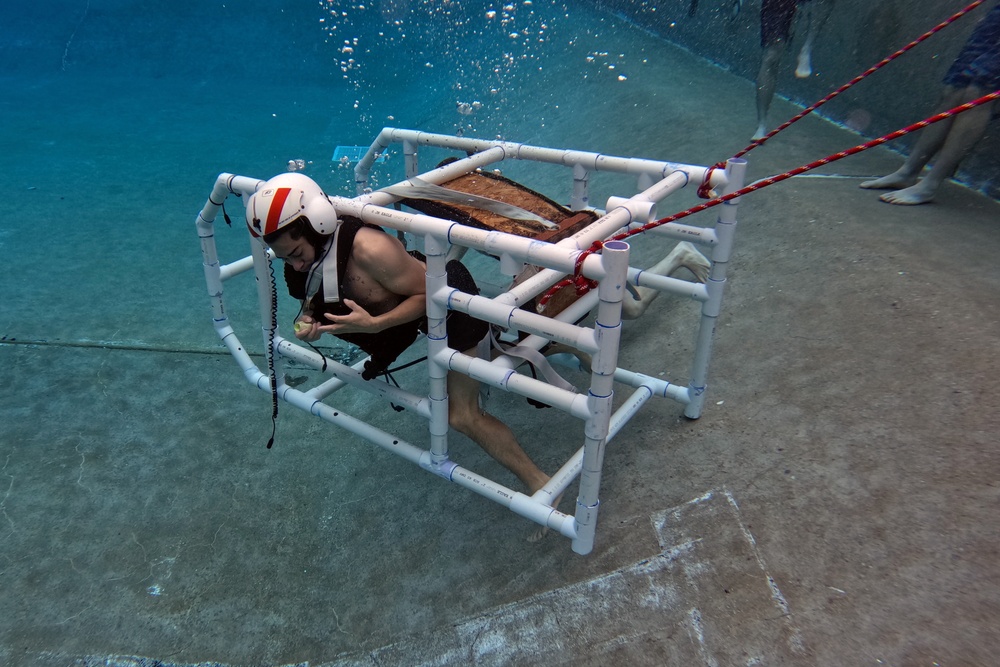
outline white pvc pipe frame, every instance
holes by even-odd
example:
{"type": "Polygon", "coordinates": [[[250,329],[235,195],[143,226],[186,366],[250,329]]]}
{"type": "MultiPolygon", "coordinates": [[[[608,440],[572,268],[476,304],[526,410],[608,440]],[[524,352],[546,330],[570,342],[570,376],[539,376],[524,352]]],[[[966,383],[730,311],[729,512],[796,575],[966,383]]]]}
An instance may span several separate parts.
{"type": "MultiPolygon", "coordinates": [[[[684,403],[687,418],[701,417],[711,348],[735,232],[738,198],[724,203],[714,229],[671,223],[654,228],[660,235],[701,245],[712,259],[708,282],[701,284],[646,273],[628,266],[629,245],[621,240],[605,244],[603,252],[586,257],[581,272],[600,286],[553,319],[518,308],[575,270],[576,258],[595,241],[656,219],[656,202],[690,183],[700,184],[708,171],[705,167],[385,128],[355,168],[359,196],[352,199],[331,197],[339,213],[423,238],[426,257],[429,395],[419,396],[383,382],[361,379],[361,362],[352,367],[325,359],[328,380],[304,391],[285,384],[281,359],[286,357],[319,370],[325,365],[322,356],[275,331],[273,342],[277,395],[283,400],[386,449],[438,475],[502,504],[516,513],[571,538],[573,551],[585,555],[593,549],[599,501],[598,493],[606,444],[653,395],[684,403]],[[407,177],[417,176],[417,145],[465,150],[470,156],[419,176],[423,181],[439,184],[470,171],[509,159],[529,160],[571,167],[574,181],[571,209],[587,208],[590,172],[607,171],[637,175],[639,193],[629,198],[610,198],[607,213],[580,232],[555,244],[465,226],[438,218],[386,208],[399,199],[382,192],[366,192],[368,168],[393,143],[403,143],[407,177]],[[457,465],[448,458],[447,372],[461,372],[491,386],[541,401],[584,421],[584,443],[543,488],[529,497],[457,465]],[[701,319],[688,387],[617,367],[625,281],[701,301],[701,319]],[[444,321],[449,308],[529,335],[521,344],[539,348],[553,340],[593,354],[591,383],[586,394],[563,390],[513,371],[518,363],[503,355],[492,362],[470,357],[448,347],[444,321]],[[517,268],[524,264],[547,267],[531,279],[493,299],[464,293],[447,285],[445,266],[450,250],[457,246],[500,256],[502,266],[517,268]],[[428,419],[430,447],[426,450],[323,403],[323,399],[349,384],[411,410],[428,419]],[[553,509],[553,502],[579,475],[580,483],[574,515],[553,509]],[[634,389],[617,410],[612,408],[614,381],[634,389]],[[597,314],[593,328],[571,324],[596,308],[597,314]]],[[[245,202],[265,181],[222,173],[196,220],[214,327],[250,383],[270,393],[270,377],[253,362],[231,326],[224,307],[223,282],[252,268],[256,274],[264,343],[267,347],[273,306],[267,251],[260,242],[251,242],[252,256],[220,265],[214,237],[214,220],[228,194],[240,194],[245,202]]],[[[712,174],[712,186],[726,194],[742,188],[747,162],[734,158],[712,174]]]]}

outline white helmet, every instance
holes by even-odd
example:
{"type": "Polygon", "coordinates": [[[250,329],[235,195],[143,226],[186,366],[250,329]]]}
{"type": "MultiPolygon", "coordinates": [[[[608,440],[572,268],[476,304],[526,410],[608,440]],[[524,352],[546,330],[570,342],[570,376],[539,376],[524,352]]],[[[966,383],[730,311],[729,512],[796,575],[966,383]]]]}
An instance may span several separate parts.
{"type": "Polygon", "coordinates": [[[305,216],[317,232],[323,235],[330,235],[335,231],[338,221],[333,204],[315,181],[301,173],[292,172],[279,174],[265,182],[263,186],[248,199],[246,207],[246,221],[251,234],[256,237],[268,235],[284,227],[300,217],[305,216]]]}

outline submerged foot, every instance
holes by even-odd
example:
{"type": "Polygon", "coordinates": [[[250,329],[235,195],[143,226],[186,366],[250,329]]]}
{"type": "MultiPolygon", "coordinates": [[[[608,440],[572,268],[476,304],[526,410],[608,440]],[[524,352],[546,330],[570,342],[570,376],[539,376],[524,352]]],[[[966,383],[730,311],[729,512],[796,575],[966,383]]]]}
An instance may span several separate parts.
{"type": "Polygon", "coordinates": [[[527,542],[532,544],[540,541],[547,535],[550,530],[547,526],[539,526],[532,530],[526,539],[527,542]]]}
{"type": "MultiPolygon", "coordinates": [[[[529,533],[527,539],[527,543],[535,543],[541,540],[550,532],[550,528],[547,526],[538,526],[529,533]]],[[[552,503],[551,506],[555,509],[557,509],[564,494],[560,494],[552,503]]]]}
{"type": "Polygon", "coordinates": [[[767,134],[766,124],[761,123],[758,127],[751,139],[752,141],[756,141],[764,138],[767,134]]]}
{"type": "Polygon", "coordinates": [[[896,190],[910,187],[917,183],[917,178],[899,174],[897,171],[886,176],[876,179],[860,182],[859,187],[865,189],[887,189],[896,190]]]}
{"type": "Polygon", "coordinates": [[[698,282],[703,283],[707,281],[711,265],[708,259],[689,242],[681,242],[676,247],[675,251],[679,252],[679,258],[680,266],[688,269],[695,277],[698,282]]]}
{"type": "Polygon", "coordinates": [[[802,79],[809,78],[812,74],[811,61],[810,54],[806,53],[802,53],[799,55],[797,67],[795,71],[795,77],[802,79]]]}
{"type": "Polygon", "coordinates": [[[733,21],[737,19],[740,13],[743,2],[743,0],[732,0],[729,15],[729,20],[733,21]]]}
{"type": "Polygon", "coordinates": [[[879,199],[884,202],[897,205],[918,205],[931,202],[934,196],[934,192],[923,186],[921,182],[908,188],[882,194],[879,199]]]}
{"type": "MultiPolygon", "coordinates": [[[[711,265],[710,261],[689,242],[680,242],[664,259],[643,272],[661,276],[673,276],[679,269],[684,268],[690,271],[697,282],[705,283],[709,277],[711,265]]],[[[641,286],[635,288],[635,292],[622,299],[622,320],[635,320],[643,314],[660,294],[658,290],[648,287],[641,286]]]]}

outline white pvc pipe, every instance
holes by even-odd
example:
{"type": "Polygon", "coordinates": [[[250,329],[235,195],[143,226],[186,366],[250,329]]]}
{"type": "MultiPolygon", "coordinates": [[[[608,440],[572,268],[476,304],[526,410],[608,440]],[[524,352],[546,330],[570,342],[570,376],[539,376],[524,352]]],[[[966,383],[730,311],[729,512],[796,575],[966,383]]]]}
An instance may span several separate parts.
{"type": "Polygon", "coordinates": [[[583,210],[589,207],[589,177],[590,171],[578,164],[573,166],[572,170],[573,174],[573,189],[569,208],[572,210],[583,210]]]}
{"type": "Polygon", "coordinates": [[[599,348],[592,358],[592,375],[589,400],[591,416],[585,423],[585,442],[576,512],[577,538],[573,540],[573,550],[580,554],[588,554],[593,547],[599,501],[599,486],[612,409],[614,373],[616,369],[621,327],[621,305],[624,294],[628,267],[629,245],[621,240],[605,243],[601,258],[607,276],[598,286],[599,302],[595,327],[599,348]]]}
{"type": "Polygon", "coordinates": [[[563,465],[535,495],[543,498],[556,497],[564,492],[577,477],[581,469],[584,451],[584,447],[580,447],[563,465]]]}
{"type": "Polygon", "coordinates": [[[464,374],[478,381],[505,391],[536,400],[559,409],[579,419],[587,419],[590,415],[588,398],[583,395],[556,387],[547,383],[518,373],[513,370],[499,367],[485,360],[471,357],[453,350],[447,350],[440,360],[450,369],[464,374]]]}
{"type": "Polygon", "coordinates": [[[609,421],[609,429],[607,437],[607,441],[609,444],[618,433],[650,398],[654,395],[648,387],[641,387],[632,393],[612,415],[609,421]]]}
{"type": "Polygon", "coordinates": [[[349,415],[340,409],[334,408],[296,389],[284,385],[281,392],[281,398],[291,404],[309,413],[319,417],[390,451],[410,461],[419,465],[424,454],[423,450],[397,437],[349,415]]]}
{"type": "MultiPolygon", "coordinates": [[[[249,255],[239,260],[220,266],[221,279],[224,281],[241,274],[252,269],[254,265],[253,262],[253,256],[249,255]]],[[[268,255],[273,262],[277,258],[272,249],[267,249],[268,255]]]]}
{"type": "Polygon", "coordinates": [[[216,326],[217,333],[240,367],[248,381],[252,384],[259,386],[261,376],[266,379],[266,377],[253,362],[242,345],[231,327],[227,324],[216,326]]]}
{"type": "Polygon", "coordinates": [[[454,290],[447,293],[447,305],[449,309],[467,313],[474,318],[493,323],[503,327],[534,334],[553,341],[557,341],[588,352],[595,352],[597,348],[593,329],[579,327],[569,323],[563,322],[504,304],[499,304],[488,298],[454,290]]]}
{"type": "MultiPolygon", "coordinates": [[[[343,379],[336,377],[332,377],[321,384],[315,386],[304,392],[308,395],[319,400],[323,400],[349,385],[343,379]]],[[[353,366],[354,370],[360,370],[353,366]]]]}
{"type": "Polygon", "coordinates": [[[629,198],[614,197],[609,200],[606,210],[610,212],[614,206],[621,206],[628,209],[632,220],[645,223],[655,219],[655,204],[664,198],[688,185],[690,177],[686,171],[676,171],[666,176],[643,191],[629,198]]]}
{"type": "Polygon", "coordinates": [[[221,323],[227,322],[222,297],[222,281],[214,234],[214,221],[218,211],[224,202],[227,190],[225,183],[228,175],[223,174],[217,177],[210,195],[195,220],[196,229],[200,242],[203,260],[203,269],[213,314],[213,319],[217,329],[221,323]]]}
{"type": "Polygon", "coordinates": [[[648,272],[644,270],[629,268],[629,281],[632,285],[647,287],[702,302],[709,301],[708,291],[704,284],[670,277],[648,272]]]}
{"type": "MultiPolygon", "coordinates": [[[[503,148],[497,147],[447,164],[420,175],[420,180],[434,185],[440,185],[484,166],[501,161],[506,157],[503,148]]],[[[386,206],[402,198],[379,190],[368,194],[359,195],[354,200],[363,203],[369,203],[381,206],[386,206]]],[[[394,184],[398,187],[405,187],[415,185],[408,180],[394,184]]],[[[413,178],[413,175],[408,175],[408,179],[413,178]]]]}
{"type": "Polygon", "coordinates": [[[447,386],[447,376],[448,368],[439,360],[448,348],[447,329],[447,318],[448,310],[446,304],[430,296],[435,294],[450,291],[447,282],[447,262],[448,244],[432,236],[425,238],[425,281],[426,309],[428,325],[427,359],[429,367],[429,390],[430,412],[429,417],[430,449],[432,461],[437,464],[448,460],[448,440],[450,408],[447,386]]]}
{"type": "Polygon", "coordinates": [[[645,387],[655,396],[671,399],[680,403],[687,404],[690,400],[687,387],[674,384],[662,379],[620,368],[615,370],[615,381],[634,388],[645,387]]]}
{"type": "Polygon", "coordinates": [[[561,513],[544,502],[519,492],[514,491],[488,479],[479,476],[464,468],[458,466],[452,471],[450,479],[457,484],[494,501],[522,516],[550,528],[571,539],[576,537],[575,522],[572,516],[561,513]]]}
{"type": "MultiPolygon", "coordinates": [[[[413,141],[409,140],[403,140],[404,170],[407,178],[411,178],[419,173],[418,158],[418,153],[416,145],[413,141]]],[[[364,194],[359,191],[357,194],[364,194]]],[[[367,171],[366,178],[367,180],[367,171]]]]}
{"type": "MultiPolygon", "coordinates": [[[[573,539],[574,551],[587,554],[593,547],[603,455],[607,444],[652,396],[662,396],[692,406],[705,386],[696,386],[710,357],[711,331],[720,308],[726,265],[731,253],[736,201],[720,215],[718,230],[670,223],[649,231],[711,248],[713,265],[708,286],[659,276],[628,267],[628,244],[607,242],[601,254],[589,254],[578,269],[586,277],[600,281],[599,289],[582,297],[555,318],[547,318],[515,307],[548,289],[564,276],[577,272],[577,258],[595,242],[656,218],[657,202],[692,181],[700,183],[708,172],[706,167],[611,156],[386,128],[380,133],[354,171],[360,194],[367,184],[367,175],[377,155],[393,144],[402,143],[408,180],[418,174],[418,146],[428,145],[464,151],[473,155],[422,175],[421,180],[437,184],[504,159],[526,159],[571,167],[574,180],[571,208],[578,210],[587,206],[590,172],[607,171],[636,175],[640,193],[610,201],[609,212],[584,229],[555,245],[507,234],[489,232],[428,216],[387,209],[400,198],[379,191],[355,199],[331,198],[339,213],[354,215],[365,221],[424,237],[427,254],[427,300],[430,396],[421,397],[385,384],[364,382],[357,369],[328,361],[329,380],[305,392],[286,386],[281,368],[276,368],[278,397],[396,453],[430,471],[509,507],[513,511],[573,539]],[[584,421],[584,445],[537,494],[530,498],[457,466],[447,458],[447,398],[445,381],[448,371],[461,372],[486,384],[548,403],[584,421]],[[702,301],[702,324],[690,388],[617,367],[621,306],[626,281],[702,301]],[[557,341],[594,354],[590,388],[586,396],[563,390],[511,370],[518,362],[500,358],[493,362],[469,357],[447,347],[445,323],[448,308],[531,334],[520,343],[539,349],[548,341],[557,341]],[[493,300],[447,288],[444,262],[453,248],[472,248],[507,259],[511,265],[528,264],[545,267],[537,276],[493,300]],[[432,447],[425,451],[320,402],[322,398],[350,384],[416,411],[428,420],[432,447]],[[550,504],[579,475],[580,490],[574,517],[554,510],[550,504]],[[613,411],[613,383],[631,385],[635,390],[613,411]],[[597,315],[594,329],[572,325],[596,307],[597,315]]],[[[251,256],[221,267],[216,254],[213,223],[217,210],[230,192],[248,196],[260,186],[261,181],[222,173],[196,222],[203,249],[204,267],[217,332],[250,381],[269,392],[270,379],[256,367],[227,322],[222,302],[222,281],[254,268],[264,337],[267,341],[272,302],[265,250],[256,242],[251,256]]],[[[276,362],[287,356],[317,368],[320,356],[275,333],[276,362]]],[[[712,185],[733,191],[743,183],[739,163],[731,161],[726,172],[712,171],[712,185]]]]}
{"type": "Polygon", "coordinates": [[[708,248],[714,247],[718,242],[714,229],[691,226],[674,222],[663,224],[643,232],[643,234],[649,234],[660,235],[678,241],[687,241],[700,246],[708,248]]]}
{"type": "Polygon", "coordinates": [[[532,276],[524,280],[517,285],[509,288],[507,292],[498,295],[495,299],[499,302],[511,305],[522,306],[549,289],[562,279],[566,277],[567,273],[549,269],[542,269],[532,276]]]}
{"type": "MultiPolygon", "coordinates": [[[[429,401],[427,397],[417,395],[379,380],[365,380],[357,369],[339,363],[328,358],[325,362],[327,373],[347,384],[392,403],[402,406],[426,418],[430,416],[429,401]]],[[[319,370],[324,366],[324,359],[316,353],[277,335],[275,341],[275,349],[278,355],[319,370]]],[[[322,398],[311,392],[305,392],[317,398],[322,398]]]]}
{"type": "MultiPolygon", "coordinates": [[[[704,393],[707,387],[707,374],[718,316],[721,311],[723,293],[737,220],[738,197],[723,204],[715,227],[719,242],[713,250],[711,258],[712,264],[708,280],[705,285],[709,299],[702,304],[702,316],[697,338],[694,361],[692,365],[689,393],[691,399],[685,410],[685,416],[694,419],[700,417],[704,401],[704,393]]],[[[746,159],[732,158],[727,163],[728,184],[723,195],[739,190],[743,185],[747,167],[746,159]]]]}
{"type": "MultiPolygon", "coordinates": [[[[496,140],[483,140],[388,127],[383,129],[355,168],[356,182],[367,181],[367,175],[376,157],[392,144],[409,141],[416,145],[427,145],[464,151],[468,153],[478,153],[494,147],[502,147],[507,154],[515,159],[536,161],[571,166],[579,165],[591,171],[607,171],[628,174],[647,174],[661,178],[675,171],[685,171],[700,184],[709,168],[703,166],[635,158],[618,157],[583,151],[547,148],[496,140]]],[[[722,182],[723,178],[717,171],[713,173],[712,185],[722,182]]]]}

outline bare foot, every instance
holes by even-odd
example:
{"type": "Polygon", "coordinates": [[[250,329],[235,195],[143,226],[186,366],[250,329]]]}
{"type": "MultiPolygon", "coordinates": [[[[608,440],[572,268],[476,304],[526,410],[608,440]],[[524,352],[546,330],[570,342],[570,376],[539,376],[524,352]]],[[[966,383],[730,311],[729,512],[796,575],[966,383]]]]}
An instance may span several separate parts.
{"type": "MultiPolygon", "coordinates": [[[[550,532],[550,528],[547,526],[538,526],[528,535],[527,540],[528,543],[535,543],[541,540],[550,532]]],[[[557,509],[564,494],[560,494],[552,503],[551,506],[555,509],[557,509]]]]}
{"type": "Polygon", "coordinates": [[[590,354],[576,349],[566,344],[558,342],[552,342],[544,350],[545,357],[553,356],[559,354],[569,354],[576,358],[581,371],[588,373],[592,373],[592,358],[590,354]]]}
{"type": "Polygon", "coordinates": [[[704,283],[708,278],[711,265],[708,259],[689,242],[680,242],[674,250],[680,252],[679,261],[681,266],[688,269],[695,277],[698,282],[704,283]]]}
{"type": "Polygon", "coordinates": [[[901,190],[885,193],[879,197],[881,201],[892,204],[899,205],[919,205],[932,201],[935,193],[922,185],[924,183],[919,183],[910,187],[901,190]]]}
{"type": "Polygon", "coordinates": [[[795,71],[795,77],[802,79],[809,78],[812,74],[810,54],[804,52],[799,55],[797,67],[795,71]]]}
{"type": "Polygon", "coordinates": [[[766,136],[768,132],[766,128],[766,124],[762,122],[758,127],[751,139],[753,141],[757,140],[762,139],[766,136]]]}
{"type": "MultiPolygon", "coordinates": [[[[708,259],[689,242],[680,242],[665,258],[644,272],[662,276],[672,276],[679,268],[686,268],[692,273],[697,281],[703,283],[708,279],[711,265],[708,259]]],[[[648,287],[636,287],[635,293],[623,298],[622,305],[622,320],[634,320],[641,316],[658,296],[661,292],[648,287]]]]}
{"type": "Polygon", "coordinates": [[[547,526],[538,526],[529,534],[526,540],[529,543],[533,544],[538,542],[546,536],[550,530],[547,526]]]}
{"type": "Polygon", "coordinates": [[[859,187],[865,189],[887,189],[896,190],[912,186],[919,180],[915,177],[903,175],[898,172],[895,172],[886,176],[877,179],[860,182],[859,187]]]}

